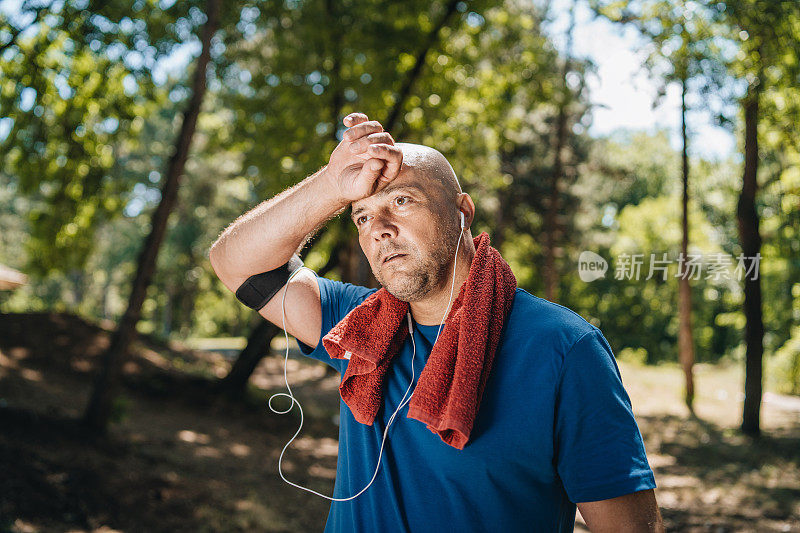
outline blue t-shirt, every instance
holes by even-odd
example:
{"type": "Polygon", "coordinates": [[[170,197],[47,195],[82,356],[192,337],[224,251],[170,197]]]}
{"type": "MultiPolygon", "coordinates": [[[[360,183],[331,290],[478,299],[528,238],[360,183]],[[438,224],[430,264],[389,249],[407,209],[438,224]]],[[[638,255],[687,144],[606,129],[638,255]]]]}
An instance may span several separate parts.
{"type": "MultiPolygon", "coordinates": [[[[398,412],[388,432],[378,473],[369,488],[353,500],[331,503],[325,532],[466,532],[573,531],[577,502],[602,500],[656,487],[640,433],[611,348],[599,329],[570,309],[535,296],[518,288],[467,444],[462,451],[446,444],[420,421],[408,417],[408,403],[398,412]]],[[[356,494],[370,482],[375,470],[386,423],[399,404],[412,378],[412,344],[409,336],[386,374],[383,402],[372,426],[358,423],[340,396],[339,452],[333,497],[344,498],[356,494]]],[[[318,276],[322,313],[321,337],[375,290],[318,276]]],[[[414,387],[431,350],[439,326],[415,324],[414,387]]],[[[320,340],[315,349],[300,342],[302,353],[331,365],[343,375],[349,360],[331,359],[320,340]]]]}

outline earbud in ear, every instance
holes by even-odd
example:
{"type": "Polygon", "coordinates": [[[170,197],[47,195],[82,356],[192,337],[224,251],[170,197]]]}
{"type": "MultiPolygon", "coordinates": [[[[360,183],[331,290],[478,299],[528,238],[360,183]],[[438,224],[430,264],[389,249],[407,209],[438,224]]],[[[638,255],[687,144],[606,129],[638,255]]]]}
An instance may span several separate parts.
{"type": "Polygon", "coordinates": [[[465,228],[465,219],[464,212],[462,211],[460,211],[460,224],[461,230],[464,230],[465,228]]]}

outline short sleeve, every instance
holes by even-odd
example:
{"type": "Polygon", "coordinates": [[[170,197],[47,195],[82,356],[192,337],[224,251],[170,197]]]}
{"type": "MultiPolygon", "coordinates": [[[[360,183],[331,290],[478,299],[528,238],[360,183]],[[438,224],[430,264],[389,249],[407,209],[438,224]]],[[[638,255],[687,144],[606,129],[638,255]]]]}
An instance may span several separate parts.
{"type": "Polygon", "coordinates": [[[316,276],[320,292],[320,296],[322,320],[320,337],[317,345],[312,347],[297,340],[300,350],[304,355],[326,363],[343,373],[348,361],[331,358],[322,344],[322,339],[347,313],[365,300],[369,295],[377,290],[376,289],[328,279],[324,277],[316,276]]]}
{"type": "Polygon", "coordinates": [[[621,375],[611,348],[600,330],[595,327],[577,340],[565,356],[556,401],[554,442],[557,470],[569,499],[575,503],[602,500],[656,487],[654,475],[648,463],[641,433],[633,414],[630,399],[623,386],[621,375]]]}

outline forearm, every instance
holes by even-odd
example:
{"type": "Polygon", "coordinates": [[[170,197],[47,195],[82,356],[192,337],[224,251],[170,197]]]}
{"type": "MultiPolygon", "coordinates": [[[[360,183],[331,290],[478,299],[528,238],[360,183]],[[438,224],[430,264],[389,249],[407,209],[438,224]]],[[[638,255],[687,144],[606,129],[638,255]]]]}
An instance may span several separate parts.
{"type": "Polygon", "coordinates": [[[326,166],[300,183],[265,201],[239,217],[225,229],[211,247],[209,254],[212,266],[219,277],[246,278],[254,274],[274,269],[287,262],[310,234],[348,204],[335,195],[325,171],[326,166]]]}
{"type": "Polygon", "coordinates": [[[640,532],[664,533],[664,528],[659,508],[655,496],[654,489],[646,489],[610,499],[588,502],[576,503],[588,527],[594,533],[640,532]]]}

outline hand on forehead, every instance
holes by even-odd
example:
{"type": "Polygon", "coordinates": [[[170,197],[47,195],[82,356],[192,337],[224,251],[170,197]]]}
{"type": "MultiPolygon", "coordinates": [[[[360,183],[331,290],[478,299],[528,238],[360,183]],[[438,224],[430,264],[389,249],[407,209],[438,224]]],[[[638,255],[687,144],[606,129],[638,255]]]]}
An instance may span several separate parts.
{"type": "Polygon", "coordinates": [[[366,160],[366,164],[372,164],[373,160],[381,162],[383,166],[380,177],[378,179],[377,189],[382,188],[399,174],[402,163],[403,155],[402,151],[396,146],[392,137],[389,133],[384,131],[382,126],[378,121],[370,120],[364,113],[352,113],[343,118],[344,125],[348,127],[343,136],[343,141],[348,143],[348,148],[351,153],[366,160]]]}
{"type": "Polygon", "coordinates": [[[343,120],[344,125],[349,127],[344,134],[344,140],[349,141],[351,152],[361,154],[365,157],[379,157],[383,154],[397,154],[397,151],[391,150],[384,152],[383,143],[400,149],[400,165],[396,169],[397,173],[407,168],[412,168],[440,179],[446,188],[461,192],[456,175],[446,158],[437,150],[431,147],[423,145],[403,142],[394,142],[390,134],[384,131],[382,125],[376,120],[369,120],[366,114],[357,112],[347,115],[343,120]]]}

